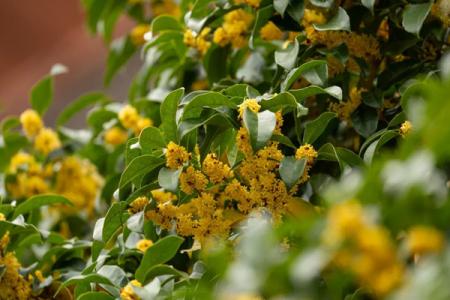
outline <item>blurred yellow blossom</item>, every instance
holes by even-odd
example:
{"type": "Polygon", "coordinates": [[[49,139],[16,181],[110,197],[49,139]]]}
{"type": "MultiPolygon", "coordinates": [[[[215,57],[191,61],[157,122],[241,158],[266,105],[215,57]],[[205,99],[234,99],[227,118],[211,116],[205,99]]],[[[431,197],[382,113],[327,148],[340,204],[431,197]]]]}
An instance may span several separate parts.
{"type": "Polygon", "coordinates": [[[283,32],[271,21],[270,21],[260,29],[260,34],[261,38],[268,41],[275,40],[280,40],[283,36],[283,32]]]}
{"type": "Polygon", "coordinates": [[[35,149],[45,155],[46,155],[55,150],[61,147],[61,143],[58,136],[56,132],[49,128],[44,128],[39,131],[39,132],[37,136],[35,137],[34,146],[35,149]]]}
{"type": "Polygon", "coordinates": [[[144,252],[146,252],[148,248],[150,248],[153,244],[154,243],[150,240],[146,239],[142,239],[137,242],[136,247],[139,251],[144,252]]]}
{"type": "Polygon", "coordinates": [[[430,253],[435,253],[439,252],[443,250],[445,246],[445,239],[443,234],[438,230],[432,227],[428,226],[417,225],[413,227],[409,230],[406,238],[406,242],[409,252],[415,255],[420,255],[430,253]]]}
{"type": "Polygon", "coordinates": [[[29,137],[35,137],[40,131],[43,127],[43,122],[40,116],[36,111],[31,109],[26,109],[20,116],[20,120],[24,133],[29,137]]]}

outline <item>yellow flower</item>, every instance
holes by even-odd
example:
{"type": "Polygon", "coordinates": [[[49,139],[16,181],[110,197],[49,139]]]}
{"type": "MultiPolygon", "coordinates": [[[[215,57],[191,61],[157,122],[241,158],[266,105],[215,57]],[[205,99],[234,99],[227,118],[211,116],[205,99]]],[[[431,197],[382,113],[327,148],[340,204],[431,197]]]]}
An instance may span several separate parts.
{"type": "Polygon", "coordinates": [[[145,128],[153,126],[153,121],[149,118],[139,118],[139,119],[136,125],[133,129],[136,136],[140,135],[140,134],[145,128]]]}
{"type": "Polygon", "coordinates": [[[121,289],[120,296],[122,300],[140,300],[141,298],[134,292],[133,287],[142,287],[142,285],[139,281],[135,280],[131,280],[124,288],[121,289]]]}
{"type": "Polygon", "coordinates": [[[121,123],[125,128],[130,129],[134,129],[137,125],[140,119],[140,117],[136,109],[136,108],[133,107],[129,105],[125,105],[121,110],[118,115],[118,117],[121,123]]]}
{"type": "Polygon", "coordinates": [[[136,245],[136,247],[139,251],[144,252],[146,252],[148,248],[150,248],[153,244],[154,243],[150,240],[146,239],[141,239],[143,240],[138,241],[136,245]]]}
{"type": "Polygon", "coordinates": [[[225,15],[223,25],[215,30],[213,41],[217,44],[222,47],[226,46],[227,44],[231,42],[234,48],[240,48],[244,46],[246,42],[245,35],[249,28],[253,20],[253,16],[242,9],[238,9],[230,12],[225,15]]]}
{"type": "Polygon", "coordinates": [[[149,199],[147,197],[143,196],[137,198],[130,203],[130,207],[128,210],[131,214],[135,214],[139,212],[144,210],[145,206],[149,203],[149,199]]]}
{"type": "Polygon", "coordinates": [[[211,45],[211,43],[206,39],[211,30],[209,27],[205,27],[200,33],[201,34],[196,35],[192,30],[188,29],[185,31],[184,36],[184,43],[189,47],[197,49],[200,53],[201,55],[205,55],[211,45]]]}
{"type": "Polygon", "coordinates": [[[4,214],[2,213],[0,213],[0,221],[6,221],[6,218],[4,214]]]}
{"type": "Polygon", "coordinates": [[[230,39],[227,33],[224,28],[220,27],[214,31],[213,42],[217,44],[221,47],[225,47],[230,41],[230,39]]]}
{"type": "Polygon", "coordinates": [[[419,225],[414,227],[409,230],[406,240],[407,245],[408,249],[412,254],[416,255],[420,255],[428,253],[434,253],[442,251],[445,245],[445,240],[444,236],[441,232],[436,229],[432,227],[419,225]]]}
{"type": "Polygon", "coordinates": [[[377,32],[377,36],[386,41],[389,39],[389,26],[388,19],[383,19],[378,28],[377,32]]]}
{"type": "Polygon", "coordinates": [[[215,154],[209,153],[205,158],[203,162],[202,171],[209,177],[210,181],[216,184],[221,183],[225,180],[234,176],[233,172],[229,166],[225,164],[218,160],[215,154]]]}
{"type": "Polygon", "coordinates": [[[269,21],[266,25],[261,28],[260,33],[261,38],[268,41],[275,40],[280,40],[283,36],[283,32],[271,21],[269,21]]]}
{"type": "Polygon", "coordinates": [[[205,80],[198,80],[194,82],[193,81],[191,89],[194,91],[199,90],[204,90],[208,88],[208,82],[205,80]]]}
{"type": "Polygon", "coordinates": [[[154,200],[158,203],[163,203],[171,201],[174,201],[178,198],[173,193],[169,192],[165,192],[164,190],[160,189],[156,190],[152,190],[151,193],[151,194],[154,200]]]}
{"type": "Polygon", "coordinates": [[[105,132],[104,137],[105,142],[108,144],[115,146],[123,144],[127,141],[128,137],[128,133],[124,130],[118,127],[112,127],[105,132]]]}
{"type": "Polygon", "coordinates": [[[205,190],[206,187],[208,183],[208,181],[205,175],[201,172],[197,170],[196,170],[191,166],[189,166],[186,170],[181,173],[180,178],[180,189],[185,193],[189,195],[193,193],[194,191],[195,190],[200,192],[205,190]]]}
{"type": "Polygon", "coordinates": [[[26,109],[20,116],[20,120],[23,130],[28,137],[33,137],[37,135],[43,127],[43,123],[41,118],[39,114],[35,111],[31,109],[26,109]]]}
{"type": "Polygon", "coordinates": [[[255,8],[258,8],[260,5],[261,0],[234,0],[235,4],[246,4],[255,8]]]}
{"type": "Polygon", "coordinates": [[[40,130],[40,131],[36,137],[34,143],[34,148],[38,151],[46,155],[55,150],[61,147],[61,143],[59,139],[57,134],[53,130],[48,128],[45,128],[40,130]]]}
{"type": "Polygon", "coordinates": [[[401,136],[404,137],[406,136],[412,131],[413,127],[411,122],[407,120],[401,124],[401,126],[399,130],[401,136]]]}
{"type": "Polygon", "coordinates": [[[36,270],[34,273],[35,276],[39,281],[41,283],[45,281],[45,277],[43,275],[41,270],[36,270]]]}
{"type": "Polygon", "coordinates": [[[144,38],[144,35],[151,30],[151,29],[150,25],[146,24],[139,24],[133,28],[130,34],[131,41],[132,41],[134,45],[139,46],[143,45],[146,42],[144,38]]]}
{"type": "Polygon", "coordinates": [[[330,104],[330,110],[337,113],[338,117],[342,120],[344,120],[348,122],[351,122],[351,114],[360,106],[362,97],[361,95],[364,90],[363,89],[359,89],[355,87],[352,87],[350,91],[349,98],[345,101],[338,103],[334,103],[330,104]]]}
{"type": "Polygon", "coordinates": [[[247,130],[245,127],[241,127],[237,133],[236,138],[236,140],[237,148],[243,153],[247,156],[249,156],[253,153],[252,147],[250,142],[250,138],[247,130]]]}
{"type": "Polygon", "coordinates": [[[247,108],[251,110],[251,111],[255,113],[259,112],[259,111],[261,107],[257,100],[255,99],[245,99],[239,106],[239,116],[242,120],[243,119],[243,115],[245,111],[247,108]]]}
{"type": "Polygon", "coordinates": [[[35,174],[40,172],[42,167],[38,164],[33,156],[27,153],[23,152],[17,152],[11,159],[9,167],[9,171],[13,173],[15,173],[20,169],[24,169],[30,173],[35,174]]]}
{"type": "Polygon", "coordinates": [[[177,169],[182,166],[190,159],[190,155],[183,146],[180,146],[171,141],[167,146],[166,153],[166,166],[171,169],[177,169]]]}
{"type": "Polygon", "coordinates": [[[166,15],[170,15],[176,17],[180,17],[181,13],[181,10],[178,4],[173,0],[164,0],[160,1],[151,1],[151,10],[154,16],[157,16],[165,14],[166,15]]]}
{"type": "Polygon", "coordinates": [[[297,160],[304,158],[307,160],[307,164],[310,165],[312,165],[317,157],[318,157],[318,153],[315,150],[313,146],[309,144],[306,144],[297,149],[295,156],[297,160]]]}
{"type": "Polygon", "coordinates": [[[184,39],[183,37],[184,44],[188,46],[189,47],[195,47],[196,45],[196,39],[194,33],[191,29],[186,29],[184,33],[184,39]]]}

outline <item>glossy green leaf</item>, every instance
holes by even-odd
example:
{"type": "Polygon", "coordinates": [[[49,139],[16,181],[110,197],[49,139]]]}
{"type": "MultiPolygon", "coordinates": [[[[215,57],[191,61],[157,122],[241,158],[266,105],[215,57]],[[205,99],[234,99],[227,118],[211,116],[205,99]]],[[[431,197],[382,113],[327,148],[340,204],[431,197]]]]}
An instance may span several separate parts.
{"type": "Polygon", "coordinates": [[[28,213],[34,210],[43,206],[51,205],[56,204],[62,204],[72,206],[72,202],[66,198],[60,195],[52,194],[44,194],[40,195],[32,196],[25,201],[19,204],[16,208],[14,212],[13,219],[20,215],[28,213]]]}
{"type": "Polygon", "coordinates": [[[295,66],[297,59],[299,51],[299,44],[296,38],[293,45],[292,43],[287,49],[280,50],[275,52],[275,62],[282,67],[287,70],[291,70],[295,66]]]}
{"type": "Polygon", "coordinates": [[[289,0],[274,0],[273,3],[274,8],[276,12],[277,12],[282,16],[284,16],[284,14],[289,4],[289,0]]]}
{"type": "Polygon", "coordinates": [[[169,169],[164,167],[160,169],[158,176],[158,181],[160,186],[167,191],[176,192],[178,188],[178,184],[180,173],[181,175],[182,168],[175,170],[169,169]]]}
{"type": "Polygon", "coordinates": [[[165,136],[167,141],[179,142],[178,141],[176,116],[179,103],[184,94],[184,88],[180,88],[168,94],[167,96],[161,105],[160,110],[161,119],[161,123],[160,127],[165,136]]]}
{"type": "Polygon", "coordinates": [[[143,154],[144,153],[150,153],[154,150],[160,150],[166,146],[166,143],[163,136],[161,132],[158,128],[154,127],[146,127],[140,134],[139,139],[139,143],[142,149],[143,154]]]}
{"type": "Polygon", "coordinates": [[[306,159],[302,159],[298,160],[292,156],[285,156],[282,160],[280,164],[279,171],[281,178],[286,185],[288,189],[291,189],[299,180],[303,175],[306,165],[306,159]]]}
{"type": "Polygon", "coordinates": [[[153,20],[153,21],[151,25],[152,30],[152,34],[157,35],[163,31],[171,30],[176,31],[183,31],[183,27],[177,19],[171,16],[167,15],[162,15],[157,17],[153,20]]]}
{"type": "Polygon", "coordinates": [[[339,30],[350,31],[350,18],[347,13],[343,8],[339,7],[338,12],[334,15],[332,19],[331,19],[325,24],[315,24],[313,25],[316,30],[321,31],[327,31],[332,30],[334,31],[339,30]]]}
{"type": "Polygon", "coordinates": [[[122,218],[123,208],[123,201],[122,203],[118,202],[118,203],[111,204],[113,205],[108,209],[107,215],[106,213],[105,219],[102,230],[102,238],[103,242],[107,243],[115,234],[120,227],[122,226],[123,222],[122,218]]]}
{"type": "Polygon", "coordinates": [[[292,70],[287,74],[286,78],[281,85],[281,91],[287,91],[301,76],[309,82],[314,85],[323,86],[326,84],[328,77],[328,71],[327,62],[323,60],[311,60],[292,70]]]}
{"type": "Polygon", "coordinates": [[[245,128],[248,130],[252,146],[255,151],[264,147],[270,139],[273,134],[276,124],[276,120],[275,113],[269,111],[265,111],[258,113],[253,112],[247,108],[244,112],[243,119],[245,128]]]}
{"type": "Polygon", "coordinates": [[[88,292],[80,295],[77,299],[80,300],[112,300],[116,299],[114,297],[103,292],[88,292]]]}
{"type": "Polygon", "coordinates": [[[419,36],[420,31],[425,20],[430,11],[434,1],[431,1],[427,3],[415,4],[408,4],[405,8],[403,14],[402,25],[406,31],[414,34],[419,36]]]}
{"type": "Polygon", "coordinates": [[[298,101],[302,101],[308,98],[309,97],[321,94],[327,94],[334,98],[339,99],[337,100],[342,100],[342,92],[341,88],[337,86],[333,86],[325,88],[324,88],[317,86],[312,85],[307,87],[295,90],[290,90],[289,93],[291,93],[297,100],[298,101]]]}
{"type": "Polygon", "coordinates": [[[119,188],[123,188],[126,185],[131,182],[138,177],[142,176],[150,172],[155,169],[164,164],[164,159],[160,158],[150,155],[144,155],[137,157],[131,161],[124,171],[121,177],[119,184],[119,188]]]}
{"type": "Polygon", "coordinates": [[[173,236],[168,236],[158,241],[153,245],[146,251],[138,268],[135,273],[135,277],[139,282],[144,282],[147,271],[151,269],[154,265],[163,264],[173,258],[177,254],[178,250],[182,243],[183,243],[184,239],[180,237],[172,235],[173,236]]]}
{"type": "Polygon", "coordinates": [[[30,99],[31,107],[41,115],[45,113],[51,104],[53,100],[54,89],[54,85],[53,76],[49,75],[44,78],[34,85],[31,91],[30,99]]]}
{"type": "Polygon", "coordinates": [[[187,103],[183,110],[183,120],[199,117],[202,111],[206,107],[211,108],[215,108],[223,106],[233,108],[237,106],[227,97],[217,92],[206,92],[194,97],[193,97],[191,101],[187,103]]]}
{"type": "Polygon", "coordinates": [[[322,113],[319,117],[314,120],[307,123],[306,122],[305,129],[303,139],[303,143],[307,143],[311,144],[315,142],[322,134],[326,129],[331,120],[335,119],[336,118],[336,114],[332,112],[324,112],[326,113],[322,113]]]}

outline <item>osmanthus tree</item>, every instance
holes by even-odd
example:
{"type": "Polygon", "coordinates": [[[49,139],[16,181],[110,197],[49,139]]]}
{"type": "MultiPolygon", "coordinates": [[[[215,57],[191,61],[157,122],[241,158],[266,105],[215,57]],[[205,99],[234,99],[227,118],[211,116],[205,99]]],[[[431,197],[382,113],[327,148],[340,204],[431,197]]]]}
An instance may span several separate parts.
{"type": "Polygon", "coordinates": [[[64,69],[56,65],[48,75],[34,86],[30,94],[31,109],[2,121],[0,230],[0,299],[233,299],[414,299],[449,299],[446,283],[449,263],[447,241],[449,205],[448,186],[450,100],[448,96],[450,57],[443,57],[449,46],[450,6],[447,1],[289,1],[285,0],[189,1],[114,1],[84,0],[89,30],[102,36],[110,49],[104,80],[107,84],[137,51],[143,65],[131,84],[127,103],[118,103],[101,93],[90,93],[75,100],[58,116],[54,130],[41,121],[53,98],[53,78],[64,69]],[[111,42],[114,24],[123,13],[134,19],[137,25],[128,35],[111,42]],[[89,109],[84,130],[70,129],[67,124],[76,113],[89,109]]]}

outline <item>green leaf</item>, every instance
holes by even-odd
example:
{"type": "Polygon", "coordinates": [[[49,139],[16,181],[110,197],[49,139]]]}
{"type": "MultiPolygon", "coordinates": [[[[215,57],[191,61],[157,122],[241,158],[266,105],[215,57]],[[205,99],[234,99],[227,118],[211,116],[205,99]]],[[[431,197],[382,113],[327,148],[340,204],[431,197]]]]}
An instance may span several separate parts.
{"type": "Polygon", "coordinates": [[[378,124],[378,113],[377,109],[366,106],[361,106],[357,111],[353,113],[351,117],[353,126],[356,131],[361,135],[366,138],[376,131],[378,124]]]}
{"type": "Polygon", "coordinates": [[[219,81],[227,76],[227,72],[228,50],[226,47],[221,47],[217,45],[213,45],[210,49],[206,54],[203,60],[204,69],[205,69],[209,83],[212,84],[219,81]]]}
{"type": "Polygon", "coordinates": [[[257,114],[247,108],[244,112],[243,120],[245,128],[248,130],[252,146],[254,150],[262,149],[270,139],[272,135],[276,125],[276,118],[274,113],[270,111],[265,111],[257,114]]]}
{"type": "Polygon", "coordinates": [[[332,143],[327,143],[321,147],[318,151],[318,160],[334,161],[338,162],[341,172],[342,172],[347,165],[352,167],[355,166],[359,166],[363,164],[362,159],[358,155],[347,149],[338,147],[336,148],[332,143]]]}
{"type": "Polygon", "coordinates": [[[75,114],[89,106],[99,103],[108,101],[108,98],[102,93],[91,93],[82,96],[70,103],[61,113],[56,120],[56,125],[60,126],[64,124],[70,120],[75,114]]]}
{"type": "Polygon", "coordinates": [[[89,274],[87,275],[80,275],[74,276],[65,281],[58,289],[56,293],[56,295],[64,288],[68,286],[81,284],[86,283],[93,283],[104,284],[108,285],[113,286],[113,283],[107,278],[103,276],[96,274],[89,274]]]}
{"type": "Polygon", "coordinates": [[[406,31],[414,34],[418,36],[425,20],[430,11],[434,1],[431,1],[427,3],[417,4],[408,4],[405,8],[403,12],[402,25],[406,31]]]}
{"type": "Polygon", "coordinates": [[[318,7],[326,8],[330,8],[334,2],[334,0],[310,0],[311,4],[318,7]]]}
{"type": "Polygon", "coordinates": [[[299,44],[297,40],[298,39],[295,39],[294,44],[289,46],[287,49],[280,50],[275,52],[275,62],[282,67],[287,70],[290,70],[295,66],[297,59],[299,51],[299,44]]]}
{"type": "Polygon", "coordinates": [[[112,300],[116,299],[114,297],[103,292],[88,292],[80,295],[77,299],[80,300],[112,300]]]}
{"type": "Polygon", "coordinates": [[[274,0],[273,4],[275,11],[276,11],[282,16],[284,16],[284,14],[289,4],[289,0],[274,0]]]}
{"type": "Polygon", "coordinates": [[[167,15],[162,15],[157,17],[153,20],[153,21],[151,25],[152,34],[157,35],[162,31],[172,30],[175,31],[183,31],[183,26],[177,20],[177,19],[171,16],[167,15]]]}
{"type": "Polygon", "coordinates": [[[142,259],[140,264],[135,273],[135,277],[139,282],[145,283],[145,278],[146,272],[155,266],[159,264],[163,264],[173,258],[177,254],[178,250],[182,243],[183,243],[184,239],[180,237],[172,235],[161,239],[149,248],[145,253],[142,259]]]}
{"type": "Polygon", "coordinates": [[[180,88],[168,94],[164,101],[162,103],[160,108],[161,122],[160,127],[165,136],[167,141],[179,142],[178,141],[177,128],[176,115],[179,103],[184,94],[184,88],[180,88]]]}
{"type": "Polygon", "coordinates": [[[373,15],[374,7],[376,0],[361,0],[362,5],[368,8],[372,13],[373,15]]]}
{"type": "Polygon", "coordinates": [[[122,219],[123,207],[123,202],[119,202],[112,204],[112,205],[108,210],[107,215],[106,213],[105,219],[102,230],[102,238],[103,242],[108,243],[108,242],[115,234],[122,225],[123,223],[122,219]]]}
{"type": "Polygon", "coordinates": [[[158,128],[154,127],[146,127],[140,134],[139,139],[139,143],[142,149],[143,153],[150,153],[154,150],[159,150],[165,147],[166,143],[163,136],[161,132],[158,128]]]}
{"type": "Polygon", "coordinates": [[[53,100],[54,87],[53,76],[49,75],[44,78],[34,85],[31,91],[30,99],[31,107],[35,110],[41,115],[45,113],[51,104],[53,100]]]}
{"type": "Polygon", "coordinates": [[[154,266],[145,273],[145,278],[144,282],[148,282],[151,279],[158,276],[165,275],[172,275],[176,277],[181,277],[186,278],[187,274],[183,272],[178,271],[178,270],[171,266],[159,264],[154,266]]]}
{"type": "Polygon", "coordinates": [[[167,191],[176,192],[178,188],[178,183],[180,174],[182,170],[182,168],[175,170],[169,169],[164,167],[160,169],[158,177],[158,181],[160,186],[167,191]]]}
{"type": "Polygon", "coordinates": [[[307,87],[295,90],[290,90],[289,93],[290,93],[295,97],[297,101],[302,101],[308,98],[309,97],[314,96],[320,94],[327,94],[334,98],[335,98],[341,101],[342,99],[342,92],[341,88],[337,86],[333,86],[325,88],[320,87],[318,86],[312,85],[307,87]]]}
{"type": "Polygon", "coordinates": [[[107,60],[107,65],[105,74],[104,79],[104,83],[107,87],[114,76],[123,65],[129,60],[136,50],[136,48],[129,37],[125,37],[120,39],[113,42],[110,48],[107,60]]]}
{"type": "Polygon", "coordinates": [[[305,129],[303,139],[303,143],[307,143],[311,144],[313,143],[320,137],[327,127],[330,121],[336,118],[336,114],[332,112],[324,112],[326,113],[322,113],[319,117],[314,120],[307,123],[306,122],[305,129]]]}
{"type": "Polygon", "coordinates": [[[287,156],[282,159],[280,164],[279,171],[281,178],[286,185],[289,190],[297,183],[299,179],[303,176],[306,165],[306,159],[302,159],[298,160],[292,156],[287,156]]]}
{"type": "Polygon", "coordinates": [[[14,212],[13,219],[22,214],[25,214],[29,212],[42,206],[50,205],[55,204],[62,204],[72,206],[72,202],[66,198],[60,195],[46,194],[42,194],[44,195],[39,195],[33,196],[18,205],[14,212]]]}
{"type": "Polygon", "coordinates": [[[259,35],[260,30],[267,22],[272,16],[274,11],[274,7],[271,5],[269,5],[257,10],[256,16],[249,43],[250,48],[254,48],[254,41],[255,37],[259,35]]]}
{"type": "Polygon", "coordinates": [[[160,158],[150,155],[142,155],[142,156],[134,158],[126,168],[123,173],[120,180],[119,184],[119,188],[122,188],[129,183],[135,179],[148,173],[155,169],[164,164],[164,159],[160,158]]]}
{"type": "Polygon", "coordinates": [[[206,107],[211,108],[215,108],[223,106],[234,108],[237,106],[225,96],[220,93],[214,92],[209,92],[203,93],[192,98],[190,102],[184,107],[182,120],[199,117],[202,111],[206,107]]]}
{"type": "Polygon", "coordinates": [[[296,68],[290,71],[286,77],[285,81],[281,85],[281,91],[286,91],[299,79],[300,75],[313,85],[324,86],[328,78],[328,71],[327,62],[323,60],[312,60],[307,62],[296,68]]]}
{"type": "Polygon", "coordinates": [[[340,30],[350,31],[350,19],[347,13],[343,8],[339,7],[337,14],[330,20],[325,24],[313,24],[313,26],[317,31],[321,31],[340,30]]]}

